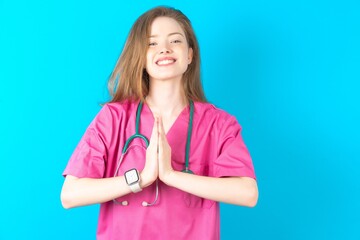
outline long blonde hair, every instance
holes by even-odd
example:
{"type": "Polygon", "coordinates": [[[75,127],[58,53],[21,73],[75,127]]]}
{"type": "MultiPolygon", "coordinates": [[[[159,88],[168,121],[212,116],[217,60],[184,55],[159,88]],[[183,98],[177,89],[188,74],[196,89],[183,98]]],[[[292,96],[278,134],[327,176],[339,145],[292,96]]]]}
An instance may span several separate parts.
{"type": "Polygon", "coordinates": [[[193,49],[193,56],[192,61],[182,78],[184,91],[187,99],[202,102],[206,102],[200,78],[200,55],[198,43],[189,19],[179,10],[168,7],[156,7],[146,12],[138,18],[132,27],[122,52],[110,77],[108,83],[108,88],[112,98],[110,102],[121,102],[125,100],[144,100],[149,92],[149,76],[145,69],[146,65],[146,55],[148,47],[148,39],[150,35],[150,28],[153,21],[158,17],[168,17],[177,21],[185,33],[189,47],[193,49]]]}

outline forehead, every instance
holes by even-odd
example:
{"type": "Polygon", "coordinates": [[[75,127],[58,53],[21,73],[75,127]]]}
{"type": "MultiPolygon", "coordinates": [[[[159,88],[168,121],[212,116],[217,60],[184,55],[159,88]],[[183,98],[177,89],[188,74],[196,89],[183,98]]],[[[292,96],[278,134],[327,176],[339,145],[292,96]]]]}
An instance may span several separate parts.
{"type": "Polygon", "coordinates": [[[157,17],[152,23],[150,27],[150,36],[161,35],[168,35],[169,33],[178,32],[184,35],[185,37],[185,34],[183,30],[178,22],[172,18],[166,17],[157,17]]]}

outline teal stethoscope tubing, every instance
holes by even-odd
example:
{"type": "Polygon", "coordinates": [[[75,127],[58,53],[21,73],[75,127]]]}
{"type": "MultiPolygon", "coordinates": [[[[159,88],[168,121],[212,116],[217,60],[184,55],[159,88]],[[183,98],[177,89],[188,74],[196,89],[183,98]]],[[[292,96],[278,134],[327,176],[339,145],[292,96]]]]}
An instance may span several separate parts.
{"type": "MultiPolygon", "coordinates": [[[[188,131],[187,136],[187,140],[186,144],[184,169],[181,171],[184,172],[193,174],[189,167],[189,156],[191,140],[192,129],[193,125],[194,105],[193,101],[190,100],[189,103],[190,110],[189,119],[188,131]]],[[[146,145],[147,148],[149,144],[149,141],[146,136],[145,136],[140,133],[139,132],[140,118],[143,105],[143,101],[138,104],[136,116],[135,134],[129,137],[125,143],[124,148],[123,146],[122,154],[125,154],[128,149],[129,145],[134,138],[139,138],[143,139],[146,145]]]]}
{"type": "MultiPolygon", "coordinates": [[[[144,103],[140,101],[138,105],[136,115],[135,134],[134,134],[127,139],[125,143],[123,148],[121,157],[116,167],[114,177],[116,176],[119,170],[123,157],[127,151],[132,140],[136,138],[140,138],[144,140],[146,147],[146,149],[149,145],[149,141],[146,136],[142,135],[139,131],[140,120],[142,108],[144,103]]],[[[192,129],[193,125],[194,105],[193,101],[189,101],[190,112],[189,117],[189,121],[187,137],[185,153],[185,159],[184,168],[182,172],[193,174],[189,167],[189,157],[191,141],[192,129]]],[[[156,191],[155,200],[151,203],[144,201],[142,205],[145,207],[149,206],[153,206],[157,201],[158,197],[158,180],[156,180],[156,191]]],[[[116,203],[124,206],[128,205],[128,201],[119,202],[115,199],[112,200],[116,203]]]]}

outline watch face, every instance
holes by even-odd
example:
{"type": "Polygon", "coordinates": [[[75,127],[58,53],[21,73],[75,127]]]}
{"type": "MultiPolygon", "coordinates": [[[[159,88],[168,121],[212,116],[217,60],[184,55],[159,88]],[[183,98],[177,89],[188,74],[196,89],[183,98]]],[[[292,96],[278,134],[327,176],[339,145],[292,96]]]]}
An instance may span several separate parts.
{"type": "Polygon", "coordinates": [[[139,181],[139,178],[138,173],[136,169],[132,169],[126,172],[125,173],[125,178],[128,185],[130,185],[139,181]]]}

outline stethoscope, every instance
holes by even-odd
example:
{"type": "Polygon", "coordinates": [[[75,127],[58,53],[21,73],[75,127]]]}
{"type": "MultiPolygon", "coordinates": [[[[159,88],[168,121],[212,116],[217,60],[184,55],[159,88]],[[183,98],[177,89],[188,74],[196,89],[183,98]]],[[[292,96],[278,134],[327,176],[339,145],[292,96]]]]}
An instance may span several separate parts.
{"type": "MultiPolygon", "coordinates": [[[[145,142],[146,148],[149,146],[149,141],[146,136],[142,135],[139,131],[140,120],[143,103],[144,102],[140,101],[137,108],[136,117],[135,134],[134,134],[127,139],[122,150],[122,153],[116,168],[114,176],[115,178],[117,175],[124,156],[128,150],[129,149],[129,145],[134,139],[139,138],[143,140],[145,142]]],[[[184,168],[182,172],[193,174],[189,167],[189,154],[190,150],[191,138],[193,123],[194,108],[194,104],[192,100],[190,100],[189,103],[190,110],[189,119],[189,123],[188,128],[186,145],[185,154],[185,159],[184,168]]],[[[155,198],[153,202],[149,203],[145,201],[142,202],[142,206],[146,207],[147,206],[152,206],[157,202],[159,193],[158,180],[156,180],[156,185],[155,198]]],[[[122,204],[120,205],[126,206],[128,205],[128,201],[124,201],[120,202],[113,198],[113,202],[117,204],[122,204]]]]}

